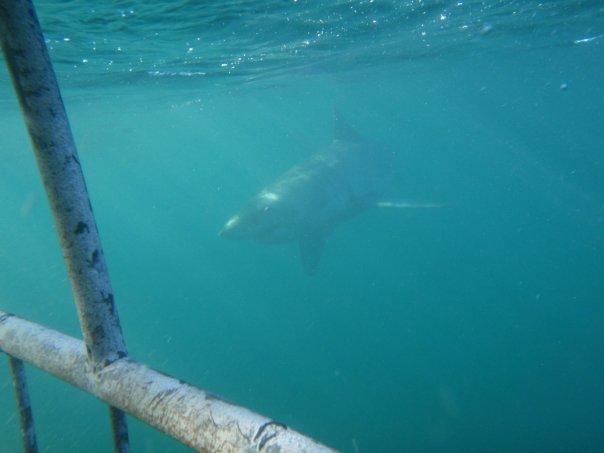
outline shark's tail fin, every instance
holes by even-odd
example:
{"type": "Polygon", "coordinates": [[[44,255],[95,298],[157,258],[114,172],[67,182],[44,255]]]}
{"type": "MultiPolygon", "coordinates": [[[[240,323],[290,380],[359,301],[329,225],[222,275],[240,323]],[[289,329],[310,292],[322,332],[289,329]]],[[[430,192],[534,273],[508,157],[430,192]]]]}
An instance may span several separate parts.
{"type": "Polygon", "coordinates": [[[384,208],[410,209],[417,209],[428,208],[442,208],[446,206],[441,203],[429,203],[413,202],[401,201],[395,202],[387,201],[377,202],[377,207],[384,208]]]}

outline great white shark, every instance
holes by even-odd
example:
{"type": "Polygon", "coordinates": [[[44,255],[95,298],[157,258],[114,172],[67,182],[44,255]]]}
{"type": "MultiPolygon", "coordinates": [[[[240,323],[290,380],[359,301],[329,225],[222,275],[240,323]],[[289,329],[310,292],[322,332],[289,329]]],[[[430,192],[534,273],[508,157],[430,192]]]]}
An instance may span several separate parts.
{"type": "Polygon", "coordinates": [[[334,122],[335,134],[331,144],[302,163],[294,166],[248,201],[242,209],[228,220],[220,231],[220,236],[231,239],[249,239],[264,243],[298,242],[303,269],[308,274],[314,274],[327,240],[337,225],[360,214],[371,207],[410,208],[433,208],[441,205],[383,201],[380,198],[393,173],[394,153],[386,147],[363,138],[336,112],[334,122]]]}

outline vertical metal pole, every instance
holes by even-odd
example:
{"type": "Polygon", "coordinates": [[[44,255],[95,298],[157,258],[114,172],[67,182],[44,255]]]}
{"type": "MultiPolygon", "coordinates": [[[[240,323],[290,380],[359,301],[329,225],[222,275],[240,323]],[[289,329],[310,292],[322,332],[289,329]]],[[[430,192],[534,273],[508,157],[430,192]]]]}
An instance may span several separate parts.
{"type": "Polygon", "coordinates": [[[38,452],[33,418],[23,362],[15,357],[8,355],[8,357],[13,383],[20,420],[20,427],[22,436],[24,453],[36,453],[38,452]]]}
{"type": "MultiPolygon", "coordinates": [[[[104,256],[78,156],[58,86],[34,7],[31,0],[0,0],[0,42],[30,136],[42,178],[54,217],[70,279],[89,361],[92,371],[97,372],[118,359],[127,355],[104,256]]],[[[125,452],[129,450],[125,415],[119,411],[112,410],[112,425],[116,431],[114,437],[118,442],[115,446],[116,451],[125,452]]]]}
{"type": "Polygon", "coordinates": [[[129,446],[129,438],[126,419],[126,414],[122,411],[113,406],[109,406],[109,411],[114,449],[116,453],[127,453],[130,451],[129,446]]]}

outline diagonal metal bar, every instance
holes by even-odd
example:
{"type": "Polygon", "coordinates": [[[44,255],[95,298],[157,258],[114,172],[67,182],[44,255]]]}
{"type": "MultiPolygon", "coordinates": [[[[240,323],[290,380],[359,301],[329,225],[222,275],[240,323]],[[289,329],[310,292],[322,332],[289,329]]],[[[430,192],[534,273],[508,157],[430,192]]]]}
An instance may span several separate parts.
{"type": "MultiPolygon", "coordinates": [[[[80,163],[61,96],[34,7],[31,0],[0,0],[0,42],[33,146],[37,162],[54,217],[71,283],[90,366],[96,373],[114,361],[127,355],[106,264],[80,163]]],[[[129,452],[125,415],[111,409],[111,419],[114,430],[115,450],[121,453],[129,452]]]]}
{"type": "Polygon", "coordinates": [[[20,427],[22,436],[22,440],[25,453],[37,453],[38,449],[36,440],[35,429],[24,367],[23,362],[17,358],[10,355],[8,357],[13,384],[16,398],[17,406],[20,418],[20,427]]]}
{"type": "Polygon", "coordinates": [[[129,413],[198,451],[209,452],[309,452],[328,453],[332,450],[297,432],[280,423],[225,401],[207,392],[153,370],[128,358],[117,360],[98,373],[92,373],[87,365],[83,342],[34,323],[0,311],[0,349],[76,386],[129,413]]]}
{"type": "Polygon", "coordinates": [[[0,0],[0,40],[27,125],[43,180],[55,219],[74,294],[84,338],[83,342],[0,311],[0,348],[13,356],[26,361],[98,397],[110,405],[116,450],[125,453],[128,448],[124,410],[199,451],[246,451],[327,452],[331,450],[279,423],[229,403],[176,379],[164,375],[128,359],[101,246],[78,157],[56,81],[31,0],[0,0]]]}
{"type": "Polygon", "coordinates": [[[103,253],[77,152],[59,90],[33,6],[29,0],[0,0],[0,36],[6,60],[25,119],[36,157],[55,220],[75,297],[88,354],[95,369],[99,369],[117,359],[126,355],[126,351],[103,253]]]}

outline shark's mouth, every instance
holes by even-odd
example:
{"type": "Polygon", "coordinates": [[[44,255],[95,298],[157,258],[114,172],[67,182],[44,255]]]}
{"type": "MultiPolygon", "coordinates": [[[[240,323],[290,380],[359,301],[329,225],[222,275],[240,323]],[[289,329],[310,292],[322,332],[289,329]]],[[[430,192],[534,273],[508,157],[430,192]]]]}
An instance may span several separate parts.
{"type": "Polygon", "coordinates": [[[258,232],[254,235],[254,239],[258,242],[265,243],[279,243],[288,242],[293,240],[298,236],[288,228],[283,226],[275,225],[276,226],[268,227],[258,232]]]}

